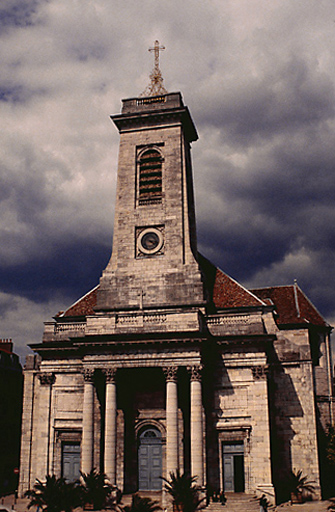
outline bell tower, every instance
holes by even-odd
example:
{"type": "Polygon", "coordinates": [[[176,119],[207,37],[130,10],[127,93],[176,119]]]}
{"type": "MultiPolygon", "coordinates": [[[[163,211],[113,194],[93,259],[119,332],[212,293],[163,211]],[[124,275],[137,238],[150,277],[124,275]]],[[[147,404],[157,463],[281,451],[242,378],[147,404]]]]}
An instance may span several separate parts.
{"type": "Polygon", "coordinates": [[[141,97],[123,100],[121,114],[111,116],[120,133],[117,192],[112,256],[101,278],[97,301],[97,311],[200,306],[204,304],[204,290],[201,273],[198,265],[190,145],[199,138],[188,109],[184,104],[180,93],[169,93],[165,90],[158,62],[159,50],[163,49],[156,40],[155,47],[155,67],[150,76],[151,82],[141,97]]]}

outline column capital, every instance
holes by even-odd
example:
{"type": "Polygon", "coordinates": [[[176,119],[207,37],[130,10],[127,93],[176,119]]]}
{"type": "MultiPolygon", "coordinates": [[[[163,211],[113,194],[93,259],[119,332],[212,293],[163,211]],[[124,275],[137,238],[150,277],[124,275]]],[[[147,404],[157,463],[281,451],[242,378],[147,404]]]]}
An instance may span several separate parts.
{"type": "Polygon", "coordinates": [[[266,379],[269,369],[267,365],[263,366],[259,365],[261,366],[253,366],[251,369],[254,380],[262,380],[266,379]]]}
{"type": "Polygon", "coordinates": [[[93,383],[94,375],[94,369],[83,368],[82,373],[84,378],[84,382],[91,383],[93,383]]]}
{"type": "Polygon", "coordinates": [[[55,383],[55,377],[54,373],[39,373],[38,375],[41,385],[50,385],[50,386],[55,383]]]}
{"type": "Polygon", "coordinates": [[[176,366],[170,366],[168,367],[163,367],[163,371],[166,379],[166,382],[177,382],[177,375],[178,367],[176,366]]]}
{"type": "Polygon", "coordinates": [[[103,374],[104,374],[106,379],[106,383],[115,383],[115,378],[117,370],[117,368],[115,367],[110,367],[102,370],[103,374]]]}
{"type": "Polygon", "coordinates": [[[203,367],[201,364],[200,365],[188,366],[187,369],[190,374],[190,377],[191,381],[201,381],[201,374],[203,367]]]}

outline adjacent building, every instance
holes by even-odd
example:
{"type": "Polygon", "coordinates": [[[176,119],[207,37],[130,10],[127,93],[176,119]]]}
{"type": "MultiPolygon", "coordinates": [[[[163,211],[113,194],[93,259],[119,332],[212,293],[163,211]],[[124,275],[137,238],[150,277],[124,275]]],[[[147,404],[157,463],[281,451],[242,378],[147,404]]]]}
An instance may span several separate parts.
{"type": "Polygon", "coordinates": [[[11,339],[1,339],[0,342],[0,496],[8,494],[17,489],[20,453],[20,435],[22,408],[23,382],[22,368],[19,359],[18,355],[13,352],[13,343],[11,339]]]}

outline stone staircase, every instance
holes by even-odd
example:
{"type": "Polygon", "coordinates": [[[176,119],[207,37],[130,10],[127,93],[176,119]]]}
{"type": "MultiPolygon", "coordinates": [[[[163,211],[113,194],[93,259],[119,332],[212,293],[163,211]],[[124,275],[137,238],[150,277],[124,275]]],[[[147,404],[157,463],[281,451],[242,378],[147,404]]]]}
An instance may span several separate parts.
{"type": "MultiPolygon", "coordinates": [[[[257,501],[253,494],[237,493],[226,493],[227,501],[225,505],[221,505],[221,502],[211,502],[202,512],[259,512],[260,508],[258,499],[257,501]]],[[[167,507],[164,503],[162,492],[143,491],[139,491],[140,497],[147,497],[159,503],[163,509],[167,507]]],[[[131,494],[123,494],[121,502],[121,506],[130,505],[132,496],[131,494]]]]}
{"type": "MultiPolygon", "coordinates": [[[[203,512],[259,512],[260,508],[258,500],[254,500],[254,495],[241,493],[226,493],[227,501],[225,505],[223,505],[219,502],[212,502],[205,508],[203,512]]],[[[16,512],[28,512],[29,499],[19,499],[15,500],[15,496],[11,495],[0,499],[0,507],[1,509],[1,504],[16,512]]],[[[148,497],[160,504],[164,511],[163,497],[161,492],[141,491],[138,493],[143,497],[148,497]]],[[[123,495],[122,497],[121,506],[130,505],[132,496],[131,494],[127,495],[123,495]]],[[[36,512],[36,507],[32,507],[29,512],[36,512]]],[[[76,512],[82,510],[76,508],[76,512]]]]}
{"type": "Polygon", "coordinates": [[[226,493],[227,500],[225,505],[216,502],[212,502],[206,507],[205,511],[208,512],[259,512],[260,508],[259,501],[255,499],[254,495],[250,494],[240,493],[226,493]]]}

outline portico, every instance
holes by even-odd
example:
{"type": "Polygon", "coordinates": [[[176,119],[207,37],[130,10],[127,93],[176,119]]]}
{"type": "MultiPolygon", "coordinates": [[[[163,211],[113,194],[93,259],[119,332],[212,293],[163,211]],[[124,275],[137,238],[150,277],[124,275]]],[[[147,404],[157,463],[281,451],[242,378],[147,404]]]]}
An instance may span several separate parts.
{"type": "MultiPolygon", "coordinates": [[[[184,470],[184,462],[198,477],[199,486],[204,484],[204,434],[203,430],[204,416],[202,401],[201,364],[191,364],[191,357],[178,373],[178,366],[165,366],[165,360],[160,361],[160,368],[154,359],[154,366],[143,366],[138,368],[137,375],[150,374],[150,369],[154,368],[155,373],[161,372],[161,382],[157,383],[155,392],[165,399],[165,408],[161,409],[161,398],[146,405],[144,395],[142,407],[136,410],[137,417],[133,420],[133,439],[129,442],[130,420],[125,420],[122,394],[125,394],[125,376],[122,380],[122,372],[126,369],[129,385],[137,384],[129,377],[132,372],[129,363],[119,361],[118,365],[102,367],[100,360],[95,368],[91,364],[83,370],[84,387],[81,456],[81,471],[87,473],[94,468],[94,436],[93,427],[95,423],[94,414],[94,374],[101,371],[105,378],[105,398],[104,417],[101,422],[104,427],[101,437],[103,438],[103,468],[110,481],[124,490],[128,483],[130,490],[134,490],[134,474],[118,474],[117,468],[140,468],[140,456],[142,452],[137,449],[137,454],[131,445],[140,446],[140,437],[144,429],[156,429],[159,433],[159,438],[162,445],[159,477],[168,475],[178,469],[184,470]],[[178,395],[181,391],[190,395],[185,401],[190,404],[190,414],[178,402],[178,395]],[[191,433],[189,447],[185,447],[183,439],[185,429],[191,433]],[[138,460],[124,460],[129,453],[137,455],[138,460]],[[178,389],[178,376],[181,371],[182,389],[178,389]],[[165,389],[160,388],[164,378],[165,389]],[[189,379],[187,390],[184,382],[189,379]],[[124,427],[121,437],[117,434],[124,427]]],[[[156,481],[152,490],[158,490],[156,481]]],[[[141,407],[141,403],[137,403],[137,407],[141,407]]]]}

